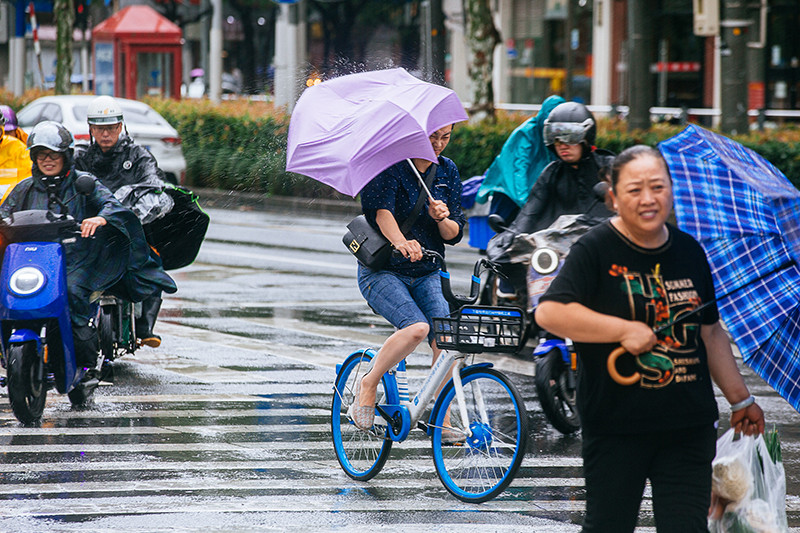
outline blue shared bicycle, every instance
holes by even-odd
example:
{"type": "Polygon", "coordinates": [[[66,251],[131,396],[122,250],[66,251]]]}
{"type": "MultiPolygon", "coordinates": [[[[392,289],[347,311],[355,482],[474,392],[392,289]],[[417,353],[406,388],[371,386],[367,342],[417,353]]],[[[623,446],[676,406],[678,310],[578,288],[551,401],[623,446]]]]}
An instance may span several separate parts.
{"type": "Polygon", "coordinates": [[[476,306],[472,305],[478,298],[481,270],[492,266],[483,259],[475,264],[470,297],[457,296],[452,293],[444,259],[434,252],[425,251],[427,257],[440,262],[443,291],[448,301],[461,307],[449,317],[434,318],[434,331],[438,347],[444,349],[414,397],[410,397],[405,360],[385,374],[377,391],[376,420],[372,428],[365,430],[357,428],[347,413],[353,403],[356,380],[368,371],[376,354],[372,348],[354,351],[337,368],[331,407],[332,439],[337,459],[347,475],[359,481],[367,481],[377,475],[385,464],[394,443],[404,441],[414,429],[421,430],[431,438],[434,464],[438,477],[449,492],[464,502],[477,503],[489,500],[503,492],[513,479],[523,460],[528,432],[528,416],[521,396],[511,381],[489,363],[467,364],[468,354],[487,352],[515,352],[524,338],[526,314],[519,308],[476,306]]]}

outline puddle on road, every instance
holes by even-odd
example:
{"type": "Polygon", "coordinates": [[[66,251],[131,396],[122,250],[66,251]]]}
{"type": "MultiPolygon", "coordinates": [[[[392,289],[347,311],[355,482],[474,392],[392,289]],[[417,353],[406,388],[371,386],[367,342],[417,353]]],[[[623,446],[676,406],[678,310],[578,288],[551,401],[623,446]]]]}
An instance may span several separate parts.
{"type": "Polygon", "coordinates": [[[165,308],[160,314],[160,318],[190,318],[194,319],[203,318],[209,319],[228,318],[244,318],[268,319],[277,318],[288,320],[295,320],[320,325],[343,327],[351,329],[369,328],[374,325],[375,320],[369,313],[354,312],[352,308],[344,309],[297,308],[258,306],[213,308],[185,305],[185,306],[165,308]]]}

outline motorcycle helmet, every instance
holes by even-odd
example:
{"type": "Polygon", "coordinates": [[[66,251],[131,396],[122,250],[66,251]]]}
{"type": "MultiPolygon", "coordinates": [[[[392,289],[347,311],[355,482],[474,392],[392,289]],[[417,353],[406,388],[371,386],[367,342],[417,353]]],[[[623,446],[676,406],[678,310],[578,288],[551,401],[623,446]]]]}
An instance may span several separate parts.
{"type": "Polygon", "coordinates": [[[17,129],[18,125],[17,118],[15,113],[12,108],[6,105],[0,105],[0,125],[3,125],[4,132],[13,132],[17,129]]]}
{"type": "Polygon", "coordinates": [[[99,96],[91,101],[87,109],[87,122],[91,125],[106,125],[123,123],[123,114],[122,109],[118,104],[115,99],[110,96],[99,96]]]}
{"type": "MultiPolygon", "coordinates": [[[[27,144],[31,159],[35,162],[37,158],[37,152],[45,148],[55,152],[63,153],[65,161],[64,169],[68,171],[73,166],[73,151],[74,141],[72,136],[68,130],[58,122],[50,121],[44,121],[37,124],[32,130],[28,137],[27,144]]],[[[34,165],[33,171],[34,175],[39,174],[38,165],[34,165]]]]}
{"type": "Polygon", "coordinates": [[[581,144],[585,147],[582,155],[586,156],[594,145],[596,137],[596,122],[592,114],[585,105],[575,102],[564,102],[555,107],[544,122],[543,133],[544,143],[551,151],[555,152],[554,144],[557,140],[567,144],[581,144]]]}
{"type": "Polygon", "coordinates": [[[73,137],[67,129],[59,123],[52,121],[44,121],[37,124],[33,129],[28,137],[27,146],[29,150],[33,153],[41,148],[46,148],[56,152],[65,153],[71,153],[74,143],[73,137]]]}

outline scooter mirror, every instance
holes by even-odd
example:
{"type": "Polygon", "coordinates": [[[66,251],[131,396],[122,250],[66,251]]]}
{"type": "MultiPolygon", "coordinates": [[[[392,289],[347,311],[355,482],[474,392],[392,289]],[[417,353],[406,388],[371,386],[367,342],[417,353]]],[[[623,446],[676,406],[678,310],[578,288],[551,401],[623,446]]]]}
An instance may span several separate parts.
{"type": "Polygon", "coordinates": [[[95,178],[85,174],[78,177],[75,181],[75,188],[78,193],[85,195],[89,195],[94,191],[95,187],[95,178]]]}
{"type": "Polygon", "coordinates": [[[610,185],[605,181],[600,181],[593,186],[593,193],[598,200],[603,201],[605,200],[607,194],[610,189],[610,185]]]}
{"type": "Polygon", "coordinates": [[[505,219],[501,216],[497,214],[492,214],[488,216],[487,222],[490,228],[496,233],[501,233],[507,229],[508,229],[505,219]]]}

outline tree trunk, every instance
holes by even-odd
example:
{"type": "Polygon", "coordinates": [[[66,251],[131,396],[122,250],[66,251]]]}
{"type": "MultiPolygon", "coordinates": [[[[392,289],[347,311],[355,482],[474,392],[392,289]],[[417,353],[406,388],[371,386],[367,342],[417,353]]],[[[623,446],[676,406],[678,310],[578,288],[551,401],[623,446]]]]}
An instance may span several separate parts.
{"type": "Polygon", "coordinates": [[[56,39],[56,54],[57,60],[55,82],[55,94],[70,94],[71,90],[70,78],[73,70],[73,34],[75,10],[73,0],[54,0],[54,5],[53,10],[57,28],[56,39]]]}
{"type": "Polygon", "coordinates": [[[469,50],[468,73],[471,82],[472,98],[472,107],[468,110],[473,119],[494,118],[493,89],[492,77],[493,69],[493,54],[495,46],[500,43],[500,36],[493,22],[490,0],[463,0],[464,4],[466,35],[469,50]]]}

